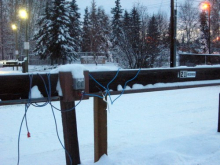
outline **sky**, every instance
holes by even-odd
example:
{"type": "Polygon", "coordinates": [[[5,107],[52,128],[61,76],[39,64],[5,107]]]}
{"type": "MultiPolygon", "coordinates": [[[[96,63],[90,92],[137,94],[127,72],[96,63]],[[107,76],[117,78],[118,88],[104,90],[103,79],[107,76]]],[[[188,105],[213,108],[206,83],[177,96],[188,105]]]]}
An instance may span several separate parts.
{"type": "MultiPolygon", "coordinates": [[[[139,3],[144,5],[145,6],[149,6],[148,9],[150,11],[156,11],[160,9],[160,8],[163,9],[167,10],[169,8],[170,4],[170,0],[160,0],[156,1],[148,0],[121,0],[121,5],[123,9],[125,9],[130,10],[134,4],[139,2],[139,3]]],[[[97,6],[101,6],[105,8],[107,12],[110,12],[111,8],[113,8],[115,5],[115,0],[105,0],[107,1],[100,0],[96,0],[96,2],[97,6]]],[[[87,6],[91,6],[91,0],[78,0],[77,4],[78,4],[80,9],[85,8],[87,6]]]]}
{"type": "MultiPolygon", "coordinates": [[[[127,10],[130,11],[134,4],[140,2],[138,3],[145,5],[143,6],[148,6],[148,11],[151,12],[156,12],[160,9],[162,9],[166,11],[170,10],[169,9],[170,4],[170,0],[159,0],[155,1],[149,0],[121,0],[121,4],[122,8],[127,10]]],[[[115,0],[104,0],[106,1],[100,0],[95,0],[96,4],[99,8],[100,5],[102,7],[106,10],[107,14],[110,14],[111,8],[115,7],[115,0]]],[[[85,10],[86,6],[90,7],[91,5],[92,0],[78,0],[77,3],[80,9],[80,12],[83,13],[84,13],[84,8],[85,10]]]]}
{"type": "MultiPolygon", "coordinates": [[[[169,15],[170,11],[170,4],[171,0],[120,0],[122,8],[127,10],[130,11],[130,10],[134,5],[135,4],[139,3],[147,7],[148,12],[152,14],[155,13],[156,13],[160,10],[168,13],[169,15]]],[[[115,0],[95,0],[97,6],[100,7],[100,6],[104,8],[107,14],[110,14],[111,8],[115,7],[115,0]]],[[[87,6],[90,7],[91,5],[92,0],[78,0],[76,1],[80,9],[80,13],[83,15],[84,15],[84,11],[87,6]]],[[[186,0],[175,0],[175,4],[177,4],[177,6],[181,3],[182,3],[186,0]]],[[[195,3],[197,3],[202,0],[195,0],[195,3]]]]}

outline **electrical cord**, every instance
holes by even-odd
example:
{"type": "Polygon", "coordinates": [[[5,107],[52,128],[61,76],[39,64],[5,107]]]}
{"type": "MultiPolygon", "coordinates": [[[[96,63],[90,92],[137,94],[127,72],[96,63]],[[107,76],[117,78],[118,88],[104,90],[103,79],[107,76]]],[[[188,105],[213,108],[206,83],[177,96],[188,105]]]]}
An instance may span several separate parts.
{"type": "Polygon", "coordinates": [[[28,136],[30,136],[27,119],[27,112],[31,104],[32,105],[36,107],[43,107],[49,104],[51,107],[52,112],[55,124],[55,126],[57,137],[61,145],[65,151],[68,156],[70,160],[71,165],[72,165],[72,159],[69,153],[64,146],[60,138],[58,131],[56,116],[55,117],[54,109],[55,109],[63,113],[64,112],[68,112],[73,110],[80,104],[83,99],[84,95],[90,96],[93,97],[97,97],[102,98],[105,102],[104,98],[108,95],[112,104],[120,97],[122,96],[128,83],[134,80],[138,75],[141,70],[141,67],[138,71],[135,76],[131,79],[125,82],[125,84],[121,94],[112,101],[112,100],[109,87],[112,82],[116,79],[119,73],[120,68],[119,68],[112,80],[108,83],[106,87],[105,87],[101,84],[90,74],[89,75],[95,82],[105,90],[105,94],[102,95],[104,96],[101,96],[93,94],[86,94],[86,93],[82,91],[81,99],[80,100],[75,106],[70,109],[66,110],[60,110],[60,109],[55,107],[51,102],[51,83],[50,74],[47,74],[48,84],[48,88],[45,81],[43,77],[39,74],[38,74],[41,78],[43,82],[47,96],[47,98],[48,98],[46,102],[42,104],[32,103],[31,99],[31,90],[33,78],[33,74],[31,75],[29,75],[30,85],[29,89],[28,102],[29,103],[25,104],[25,112],[22,119],[19,130],[18,141],[18,154],[17,165],[19,165],[20,159],[20,139],[21,131],[24,120],[25,120],[26,124],[27,132],[28,132],[28,136]]]}
{"type": "Polygon", "coordinates": [[[25,104],[25,114],[24,114],[20,125],[18,137],[18,154],[17,165],[19,165],[20,159],[20,138],[22,126],[25,119],[25,118],[28,108],[27,104],[25,104]]]}
{"type": "Polygon", "coordinates": [[[112,104],[120,97],[121,97],[124,92],[127,85],[127,83],[131,82],[132,81],[137,77],[141,70],[141,67],[133,78],[127,81],[126,82],[123,89],[121,93],[117,98],[113,100],[112,104]]]}
{"type": "Polygon", "coordinates": [[[69,153],[66,149],[61,140],[58,132],[57,122],[53,108],[52,104],[51,107],[51,108],[54,120],[55,124],[56,132],[58,139],[61,145],[68,156],[70,161],[70,165],[72,165],[72,159],[69,153]]]}
{"type": "Polygon", "coordinates": [[[86,94],[85,92],[85,95],[93,97],[98,97],[103,99],[104,98],[108,95],[110,99],[112,105],[119,97],[121,97],[122,96],[128,83],[132,81],[137,77],[141,70],[141,67],[133,78],[125,82],[125,84],[122,91],[118,97],[112,101],[111,95],[110,92],[109,86],[117,77],[120,69],[117,70],[119,71],[117,71],[115,76],[114,77],[107,85],[107,87],[105,87],[101,84],[90,74],[89,75],[96,83],[104,89],[105,89],[106,94],[105,92],[104,96],[101,96],[93,94],[86,94]]]}
{"type": "MultiPolygon", "coordinates": [[[[56,108],[58,111],[59,109],[55,107],[51,104],[51,87],[50,74],[47,74],[48,82],[49,86],[47,89],[47,87],[45,81],[41,75],[39,74],[38,74],[41,78],[44,84],[47,95],[48,100],[44,104],[40,105],[36,103],[31,103],[31,89],[32,85],[33,75],[29,75],[30,85],[29,93],[28,98],[28,102],[29,103],[25,104],[25,114],[24,114],[20,125],[18,139],[18,154],[17,165],[19,165],[20,161],[20,139],[21,131],[24,120],[26,121],[26,125],[28,133],[28,137],[30,135],[27,122],[27,115],[26,115],[28,110],[31,104],[32,105],[36,107],[43,107],[47,105],[48,104],[50,104],[54,120],[55,124],[56,134],[59,141],[62,147],[65,151],[68,156],[70,161],[70,165],[72,165],[72,159],[69,153],[64,146],[60,138],[58,131],[57,123],[55,115],[53,108],[56,108]],[[49,90],[48,89],[49,87],[49,90]]],[[[75,108],[81,101],[83,97],[83,94],[82,97],[79,103],[74,107],[67,111],[69,111],[75,109],[75,108]]],[[[64,111],[59,110],[62,112],[64,111]]]]}
{"type": "Polygon", "coordinates": [[[25,120],[26,123],[27,133],[28,131],[27,136],[30,137],[29,129],[28,127],[27,116],[27,112],[30,106],[30,100],[31,94],[31,90],[30,90],[32,85],[33,75],[29,75],[30,82],[29,93],[28,98],[28,102],[29,103],[25,104],[25,112],[22,119],[19,130],[18,139],[18,154],[17,165],[19,165],[20,159],[20,139],[21,131],[24,120],[25,120]]]}

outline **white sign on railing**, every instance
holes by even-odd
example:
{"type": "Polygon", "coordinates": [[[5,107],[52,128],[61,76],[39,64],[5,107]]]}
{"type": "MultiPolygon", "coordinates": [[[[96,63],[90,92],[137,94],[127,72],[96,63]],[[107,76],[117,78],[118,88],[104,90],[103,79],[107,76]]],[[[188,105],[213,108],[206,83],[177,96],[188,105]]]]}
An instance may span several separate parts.
{"type": "Polygon", "coordinates": [[[183,78],[195,78],[196,76],[196,71],[180,71],[180,73],[179,75],[181,75],[178,77],[183,78]]]}

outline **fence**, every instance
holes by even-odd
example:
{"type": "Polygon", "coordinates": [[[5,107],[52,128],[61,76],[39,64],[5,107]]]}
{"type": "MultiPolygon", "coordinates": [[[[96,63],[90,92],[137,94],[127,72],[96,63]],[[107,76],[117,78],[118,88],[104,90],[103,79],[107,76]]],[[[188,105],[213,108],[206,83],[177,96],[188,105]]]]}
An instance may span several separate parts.
{"type": "Polygon", "coordinates": [[[81,64],[105,64],[106,58],[107,57],[101,56],[96,56],[98,57],[90,56],[81,56],[80,60],[81,62],[81,64]]]}
{"type": "MultiPolygon", "coordinates": [[[[107,103],[104,101],[108,95],[112,103],[115,100],[111,100],[111,95],[120,95],[115,99],[117,100],[122,94],[146,92],[190,88],[216,85],[220,85],[220,67],[213,67],[209,68],[182,68],[160,69],[125,70],[120,71],[92,72],[84,71],[85,85],[85,89],[81,90],[74,90],[73,85],[74,83],[71,72],[60,72],[57,74],[38,74],[30,75],[26,74],[16,75],[1,75],[0,78],[0,105],[23,104],[28,103],[47,102],[51,104],[51,101],[59,100],[61,107],[65,147],[68,152],[68,155],[66,152],[66,164],[74,164],[72,165],[80,164],[79,146],[78,144],[76,116],[74,108],[76,107],[75,103],[76,99],[81,101],[90,97],[94,97],[94,149],[95,151],[94,160],[98,161],[103,154],[107,154],[107,110],[106,112],[107,103]],[[29,94],[30,88],[37,85],[44,97],[37,99],[30,99],[29,94]],[[58,96],[58,93],[56,89],[58,79],[60,80],[60,85],[64,96],[58,96]],[[118,85],[122,85],[123,87],[130,86],[130,90],[117,91],[118,85]],[[146,87],[138,89],[131,89],[134,84],[140,84],[146,87]],[[157,86],[156,83],[164,83],[164,86],[157,86]],[[151,84],[151,87],[145,86],[151,84]],[[69,159],[69,155],[73,160],[69,159]]],[[[220,132],[220,121],[218,124],[218,132],[220,132]]]]}
{"type": "MultiPolygon", "coordinates": [[[[98,53],[88,52],[77,52],[77,57],[75,58],[80,59],[81,59],[81,63],[94,63],[94,65],[97,61],[98,64],[102,64],[105,63],[105,59],[106,60],[108,55],[106,53],[96,52],[98,53]]],[[[50,59],[46,59],[42,60],[39,56],[36,56],[32,54],[30,54],[29,57],[29,64],[32,65],[49,65],[51,64],[51,60],[50,59]]],[[[59,62],[57,63],[62,64],[63,62],[63,60],[61,59],[57,61],[59,62]]],[[[23,59],[23,58],[27,56],[22,56],[21,58],[23,59]]],[[[66,61],[64,61],[64,63],[69,63],[66,61]]],[[[69,54],[71,54],[70,52],[69,54]]]]}
{"type": "Polygon", "coordinates": [[[220,64],[220,54],[199,54],[185,53],[181,53],[180,52],[179,57],[180,66],[189,66],[204,65],[208,65],[206,64],[211,65],[220,64]]]}

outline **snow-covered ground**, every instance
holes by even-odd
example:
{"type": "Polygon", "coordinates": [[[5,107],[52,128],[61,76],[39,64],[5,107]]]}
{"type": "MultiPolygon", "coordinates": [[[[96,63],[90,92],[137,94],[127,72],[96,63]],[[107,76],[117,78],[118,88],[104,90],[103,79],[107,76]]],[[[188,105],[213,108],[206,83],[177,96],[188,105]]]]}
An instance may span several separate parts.
{"type": "MultiPolygon", "coordinates": [[[[218,111],[218,103],[220,86],[208,87],[144,93],[123,95],[112,105],[110,105],[110,109],[108,113],[108,156],[104,156],[97,163],[93,163],[94,153],[93,120],[93,99],[82,101],[76,109],[81,163],[83,165],[91,165],[95,164],[100,165],[220,165],[220,133],[217,133],[218,111]]],[[[27,132],[24,125],[21,133],[20,152],[20,165],[65,165],[65,156],[64,151],[57,138],[56,134],[54,121],[51,110],[49,106],[38,108],[31,106],[28,111],[27,116],[29,129],[31,134],[31,138],[27,138],[27,132]]],[[[17,164],[18,144],[18,134],[20,125],[25,109],[24,105],[13,105],[9,106],[0,106],[0,165],[13,165],[17,164]]],[[[55,111],[60,137],[63,137],[62,128],[61,115],[59,111],[55,111]]],[[[59,102],[52,102],[57,107],[59,107],[59,102]]]]}

